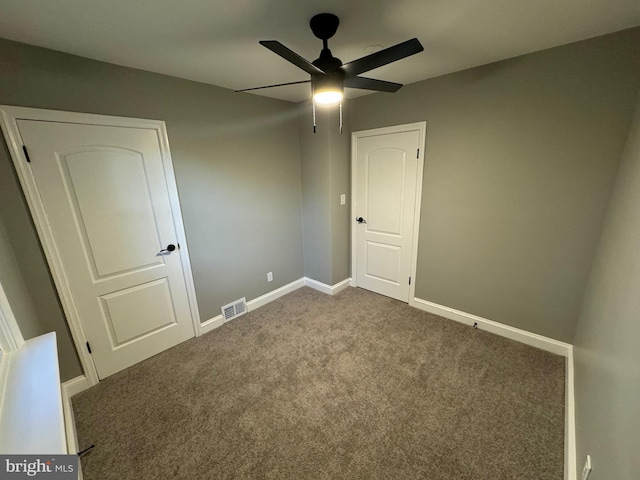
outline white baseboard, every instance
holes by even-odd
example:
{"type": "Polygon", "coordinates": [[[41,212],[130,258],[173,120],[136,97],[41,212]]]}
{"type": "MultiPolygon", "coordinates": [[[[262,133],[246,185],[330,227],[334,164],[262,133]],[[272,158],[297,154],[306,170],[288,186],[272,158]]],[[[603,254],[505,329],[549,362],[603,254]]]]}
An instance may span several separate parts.
{"type": "Polygon", "coordinates": [[[78,453],[79,449],[75,424],[74,415],[71,402],[71,398],[75,395],[89,388],[89,382],[86,376],[82,375],[66,382],[62,383],[61,387],[64,421],[67,444],[67,449],[69,454],[73,454],[78,453]]]}
{"type": "Polygon", "coordinates": [[[351,285],[351,278],[348,278],[332,286],[323,283],[309,278],[304,276],[304,284],[309,287],[319,291],[326,294],[334,295],[347,288],[351,285]]]}
{"type": "Polygon", "coordinates": [[[65,394],[63,389],[62,401],[67,448],[68,454],[75,454],[79,451],[77,438],[77,434],[75,426],[75,420],[70,397],[65,394]]]}
{"type": "Polygon", "coordinates": [[[225,323],[221,314],[206,321],[201,323],[200,328],[200,334],[203,334],[218,328],[225,323]]]}
{"type": "Polygon", "coordinates": [[[440,305],[424,300],[415,297],[409,304],[415,307],[467,325],[472,325],[477,324],[478,328],[555,354],[567,357],[572,349],[572,345],[553,339],[490,320],[471,314],[440,305]]]}
{"type": "Polygon", "coordinates": [[[577,480],[576,443],[575,420],[575,401],[574,378],[574,362],[573,347],[572,345],[566,359],[566,383],[565,406],[565,480],[577,480]]]}
{"type": "MultiPolygon", "coordinates": [[[[273,301],[283,296],[306,285],[304,277],[290,283],[247,302],[248,311],[254,310],[273,301]]],[[[225,323],[223,316],[221,314],[201,323],[200,328],[200,333],[203,334],[220,327],[225,323]]]]}
{"type": "Polygon", "coordinates": [[[70,398],[79,393],[89,388],[90,387],[88,379],[83,375],[81,375],[63,383],[62,384],[62,392],[63,396],[66,395],[70,398]]]}
{"type": "Polygon", "coordinates": [[[250,311],[254,310],[275,300],[283,296],[300,288],[305,285],[304,278],[301,278],[297,280],[277,289],[267,293],[248,302],[247,303],[248,310],[250,311]]]}

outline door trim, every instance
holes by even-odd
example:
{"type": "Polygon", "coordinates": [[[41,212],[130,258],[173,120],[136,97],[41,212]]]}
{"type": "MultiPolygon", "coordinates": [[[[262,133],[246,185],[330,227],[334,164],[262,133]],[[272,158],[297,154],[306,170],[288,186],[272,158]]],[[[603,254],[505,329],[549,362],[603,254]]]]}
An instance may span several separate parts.
{"type": "Polygon", "coordinates": [[[413,238],[411,256],[411,282],[408,303],[415,297],[415,292],[417,261],[417,256],[420,222],[421,203],[423,179],[426,130],[426,121],[352,132],[351,137],[351,227],[351,287],[357,287],[357,240],[354,221],[357,215],[357,139],[380,135],[406,132],[418,130],[419,135],[418,175],[416,189],[413,238]]]}
{"type": "Polygon", "coordinates": [[[17,120],[29,120],[92,125],[137,128],[155,130],[158,136],[165,176],[179,249],[195,337],[201,335],[199,315],[186,238],[165,123],[163,121],[49,110],[23,107],[0,105],[0,124],[34,223],[51,272],[84,373],[90,386],[96,385],[99,381],[96,368],[92,358],[86,348],[86,336],[72,297],[70,288],[60,255],[56,248],[53,237],[32,171],[28,164],[22,147],[23,143],[17,124],[17,120]]]}

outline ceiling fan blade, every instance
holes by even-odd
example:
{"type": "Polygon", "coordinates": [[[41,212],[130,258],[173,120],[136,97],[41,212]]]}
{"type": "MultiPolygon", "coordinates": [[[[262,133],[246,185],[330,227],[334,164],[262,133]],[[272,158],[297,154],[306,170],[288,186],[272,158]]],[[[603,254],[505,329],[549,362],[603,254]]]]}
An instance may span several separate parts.
{"type": "Polygon", "coordinates": [[[423,47],[416,37],[415,38],[374,53],[348,63],[341,67],[345,74],[345,78],[353,77],[360,74],[399,60],[423,51],[423,47]]]}
{"type": "Polygon", "coordinates": [[[279,42],[274,40],[269,40],[267,41],[260,41],[259,43],[272,51],[286,60],[310,74],[322,74],[326,73],[314,65],[279,42]]]}
{"type": "Polygon", "coordinates": [[[403,85],[401,84],[374,79],[363,77],[352,77],[344,80],[344,85],[345,87],[362,89],[393,93],[399,90],[403,85]]]}
{"type": "Polygon", "coordinates": [[[310,80],[306,80],[302,81],[298,81],[279,84],[270,85],[266,86],[256,87],[238,90],[235,90],[236,94],[238,92],[243,92],[247,91],[263,89],[277,87],[290,85],[306,83],[310,83],[312,81],[310,80]]]}

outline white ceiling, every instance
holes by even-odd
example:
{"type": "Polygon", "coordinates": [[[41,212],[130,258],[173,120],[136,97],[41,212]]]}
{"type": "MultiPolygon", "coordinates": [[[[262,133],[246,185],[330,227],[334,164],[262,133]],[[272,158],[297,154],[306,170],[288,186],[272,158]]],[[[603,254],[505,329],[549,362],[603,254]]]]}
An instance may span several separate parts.
{"type": "MultiPolygon", "coordinates": [[[[426,48],[424,52],[365,74],[370,77],[407,84],[428,78],[640,25],[640,0],[247,0],[0,0],[0,37],[113,63],[236,89],[308,79],[308,75],[258,44],[258,40],[277,40],[309,60],[317,59],[322,43],[309,31],[308,22],[315,13],[330,12],[339,16],[341,25],[329,45],[334,55],[347,62],[368,54],[369,45],[390,46],[416,36],[426,48]]],[[[260,90],[256,94],[292,101],[300,101],[310,96],[307,84],[260,90]]],[[[351,90],[347,96],[355,97],[369,92],[351,90]]]]}

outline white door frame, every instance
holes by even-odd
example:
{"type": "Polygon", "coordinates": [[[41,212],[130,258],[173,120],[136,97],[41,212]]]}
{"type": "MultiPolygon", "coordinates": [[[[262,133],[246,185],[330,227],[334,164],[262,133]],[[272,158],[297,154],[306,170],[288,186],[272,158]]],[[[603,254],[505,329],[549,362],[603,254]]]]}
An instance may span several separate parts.
{"type": "Polygon", "coordinates": [[[84,372],[90,386],[96,385],[99,381],[96,368],[92,358],[86,348],[86,336],[72,297],[70,288],[60,255],[55,245],[52,231],[47,221],[45,209],[40,197],[33,173],[27,162],[23,147],[23,143],[18,127],[17,120],[29,120],[150,129],[155,130],[158,136],[165,176],[174,222],[185,281],[195,336],[201,335],[199,313],[181,211],[165,123],[163,121],[110,116],[0,105],[0,120],[3,132],[45,254],[84,372]]]}
{"type": "Polygon", "coordinates": [[[412,302],[415,295],[418,241],[419,235],[421,204],[424,164],[425,141],[426,135],[426,121],[413,123],[379,128],[354,132],[351,135],[351,164],[352,168],[351,175],[351,252],[352,268],[350,285],[357,288],[357,235],[354,227],[357,214],[357,200],[358,196],[357,185],[357,139],[366,137],[412,131],[419,131],[418,175],[416,189],[413,238],[411,256],[411,282],[408,303],[412,302]]]}

